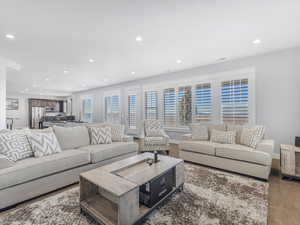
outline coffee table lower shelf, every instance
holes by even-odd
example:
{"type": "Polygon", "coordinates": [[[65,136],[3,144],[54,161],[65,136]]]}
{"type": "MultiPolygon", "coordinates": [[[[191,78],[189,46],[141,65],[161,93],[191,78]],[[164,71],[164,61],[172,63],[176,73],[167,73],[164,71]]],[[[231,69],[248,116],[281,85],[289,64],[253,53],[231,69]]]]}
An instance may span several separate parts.
{"type": "MultiPolygon", "coordinates": [[[[86,213],[92,217],[94,219],[101,224],[110,225],[118,225],[118,208],[116,204],[108,200],[101,196],[95,196],[91,198],[80,202],[81,212],[82,213],[86,213]]],[[[184,184],[183,184],[176,188],[175,188],[162,199],[151,208],[149,208],[142,204],[139,205],[139,211],[140,213],[138,218],[134,223],[134,225],[138,225],[143,223],[151,212],[160,206],[175,193],[178,191],[180,192],[184,190],[183,189],[184,184]]]]}

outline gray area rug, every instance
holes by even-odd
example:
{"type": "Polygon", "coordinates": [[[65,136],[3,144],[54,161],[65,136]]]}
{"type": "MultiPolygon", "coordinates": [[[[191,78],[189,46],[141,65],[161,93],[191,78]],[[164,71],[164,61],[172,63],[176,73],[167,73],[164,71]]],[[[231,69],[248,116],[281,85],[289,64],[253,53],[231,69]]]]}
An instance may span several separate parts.
{"type": "MultiPolygon", "coordinates": [[[[145,225],[243,225],[267,225],[268,199],[268,183],[250,178],[191,164],[185,164],[186,179],[184,191],[175,195],[163,206],[151,214],[145,225]]],[[[77,187],[56,195],[3,214],[0,218],[0,225],[90,225],[95,224],[92,220],[79,214],[79,189],[77,187]]]]}

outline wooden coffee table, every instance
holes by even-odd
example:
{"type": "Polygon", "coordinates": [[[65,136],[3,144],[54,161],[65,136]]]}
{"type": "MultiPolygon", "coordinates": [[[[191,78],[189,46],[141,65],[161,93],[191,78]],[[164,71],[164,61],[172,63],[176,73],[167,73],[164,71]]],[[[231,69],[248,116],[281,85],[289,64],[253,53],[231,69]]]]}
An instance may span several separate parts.
{"type": "Polygon", "coordinates": [[[146,162],[150,159],[153,159],[153,153],[143,153],[96,169],[80,174],[80,203],[81,211],[88,214],[101,224],[112,225],[125,225],[138,224],[145,219],[148,214],[157,207],[175,192],[178,190],[182,190],[184,182],[184,167],[183,160],[167,156],[159,155],[159,162],[151,165],[146,162]],[[170,192],[151,208],[148,208],[139,202],[139,196],[140,186],[150,181],[171,170],[173,168],[173,187],[171,192],[170,192]]]}

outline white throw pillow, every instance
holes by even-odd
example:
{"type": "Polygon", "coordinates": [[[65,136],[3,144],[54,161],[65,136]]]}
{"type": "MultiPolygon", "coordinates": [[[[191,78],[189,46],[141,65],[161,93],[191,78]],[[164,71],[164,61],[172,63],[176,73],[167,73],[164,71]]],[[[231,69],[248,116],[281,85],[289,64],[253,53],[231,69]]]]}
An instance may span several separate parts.
{"type": "Polygon", "coordinates": [[[191,124],[190,126],[192,133],[192,140],[194,140],[207,141],[209,138],[208,130],[207,126],[198,124],[191,124]]]}
{"type": "Polygon", "coordinates": [[[224,144],[235,144],[236,132],[234,131],[222,131],[213,129],[211,132],[211,136],[210,141],[212,142],[224,144]]]}
{"type": "Polygon", "coordinates": [[[112,143],[111,132],[111,128],[110,126],[107,126],[103,127],[90,127],[91,144],[93,145],[100,144],[110,144],[112,143]]]}
{"type": "Polygon", "coordinates": [[[265,132],[265,127],[263,126],[244,126],[241,135],[241,144],[255,149],[256,148],[258,143],[263,139],[265,132]]]}
{"type": "Polygon", "coordinates": [[[59,153],[62,151],[59,143],[54,133],[55,132],[32,132],[28,134],[27,135],[28,139],[30,143],[35,157],[41,157],[54,154],[59,153]]]}
{"type": "Polygon", "coordinates": [[[21,130],[12,130],[14,131],[8,130],[1,130],[0,133],[0,154],[1,154],[5,155],[8,159],[12,161],[16,161],[24,159],[33,156],[33,153],[30,145],[26,136],[26,132],[24,132],[21,130]]]}

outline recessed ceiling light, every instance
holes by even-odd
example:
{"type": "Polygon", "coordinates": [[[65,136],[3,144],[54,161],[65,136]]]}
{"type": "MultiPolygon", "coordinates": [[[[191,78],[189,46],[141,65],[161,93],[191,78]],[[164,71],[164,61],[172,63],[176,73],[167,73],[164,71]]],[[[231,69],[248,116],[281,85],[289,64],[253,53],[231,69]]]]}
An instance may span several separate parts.
{"type": "Polygon", "coordinates": [[[136,39],[137,42],[142,42],[143,40],[144,39],[140,36],[137,36],[136,39]]]}
{"type": "Polygon", "coordinates": [[[130,73],[133,75],[136,73],[133,71],[130,73]]]}
{"type": "Polygon", "coordinates": [[[8,39],[15,39],[15,36],[11,34],[7,34],[4,36],[8,39]]]}
{"type": "Polygon", "coordinates": [[[89,61],[90,63],[94,63],[96,61],[94,59],[90,58],[89,61]]]}
{"type": "Polygon", "coordinates": [[[68,70],[64,70],[63,73],[65,74],[67,74],[71,71],[68,70]]]}
{"type": "Polygon", "coordinates": [[[178,64],[182,63],[182,60],[178,59],[176,61],[177,65],[178,64]]]}
{"type": "Polygon", "coordinates": [[[255,44],[260,44],[261,42],[261,40],[259,39],[255,39],[255,41],[254,39],[252,43],[255,44]]]}
{"type": "Polygon", "coordinates": [[[49,81],[49,78],[45,78],[45,81],[49,81]]]}

